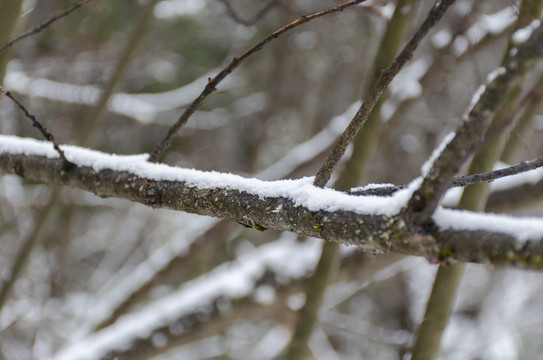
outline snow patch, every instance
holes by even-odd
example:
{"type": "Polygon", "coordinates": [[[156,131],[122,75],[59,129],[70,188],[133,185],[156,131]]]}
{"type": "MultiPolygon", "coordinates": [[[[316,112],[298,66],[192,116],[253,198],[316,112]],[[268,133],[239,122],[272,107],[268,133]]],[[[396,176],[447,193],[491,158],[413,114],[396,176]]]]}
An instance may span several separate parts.
{"type": "Polygon", "coordinates": [[[513,35],[513,40],[515,44],[521,44],[527,41],[531,36],[536,29],[542,24],[541,23],[538,19],[531,21],[529,25],[526,26],[515,31],[513,35]]]}
{"type": "Polygon", "coordinates": [[[508,215],[483,213],[478,213],[464,210],[448,209],[438,207],[433,215],[433,219],[440,228],[447,229],[474,231],[484,231],[504,233],[514,237],[520,242],[524,242],[530,240],[536,240],[540,239],[543,232],[543,222],[540,218],[520,217],[516,217],[508,215]]]}
{"type": "Polygon", "coordinates": [[[480,85],[473,95],[471,99],[467,109],[466,114],[469,114],[474,108],[480,100],[481,96],[485,93],[486,89],[486,86],[484,85],[480,85]]]}
{"type": "Polygon", "coordinates": [[[445,136],[437,147],[433,151],[431,155],[424,163],[421,167],[421,173],[423,177],[426,177],[430,172],[433,166],[434,162],[438,159],[441,154],[456,135],[454,132],[450,132],[445,136]]]}
{"type": "MultiPolygon", "coordinates": [[[[147,162],[148,154],[132,155],[122,155],[110,154],[69,145],[61,145],[68,160],[80,166],[92,167],[97,172],[106,169],[117,171],[126,171],[141,177],[154,179],[160,181],[180,181],[201,189],[220,188],[234,189],[259,196],[260,198],[273,197],[282,197],[290,199],[297,205],[304,206],[313,211],[323,210],[332,212],[338,210],[351,211],[361,214],[367,214],[391,216],[399,213],[409,199],[411,193],[407,193],[407,189],[398,191],[391,197],[386,198],[374,196],[355,197],[329,188],[320,188],[313,185],[314,177],[306,177],[301,179],[291,180],[264,181],[253,178],[245,178],[234,174],[173,167],[163,164],[156,164],[147,162]]],[[[45,156],[49,158],[58,158],[58,154],[54,149],[51,143],[37,140],[5,135],[0,135],[0,152],[18,154],[45,156]]]]}

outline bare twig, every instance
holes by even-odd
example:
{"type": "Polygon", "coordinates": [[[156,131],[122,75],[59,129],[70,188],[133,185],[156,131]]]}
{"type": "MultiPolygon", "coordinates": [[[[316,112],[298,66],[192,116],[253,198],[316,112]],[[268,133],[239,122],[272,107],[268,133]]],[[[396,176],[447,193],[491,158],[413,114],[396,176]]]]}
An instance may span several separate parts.
{"type": "MultiPolygon", "coordinates": [[[[456,177],[453,181],[451,187],[463,187],[484,182],[491,182],[501,178],[527,172],[538,168],[543,167],[543,157],[534,160],[524,161],[518,164],[501,169],[465,176],[456,177]]],[[[349,191],[348,193],[355,195],[364,195],[389,196],[399,190],[406,188],[405,185],[390,185],[386,186],[373,187],[366,189],[349,191]]]]}
{"type": "Polygon", "coordinates": [[[543,167],[543,157],[534,160],[522,162],[516,165],[501,169],[482,173],[468,176],[462,176],[454,178],[453,186],[457,187],[461,187],[483,182],[490,182],[500,178],[513,175],[522,173],[542,167],[543,167]]]}
{"type": "Polygon", "coordinates": [[[25,32],[17,36],[1,47],[0,48],[0,54],[6,50],[12,46],[17,42],[25,38],[35,34],[39,32],[53,23],[62,18],[68,15],[79,8],[87,4],[93,0],[85,0],[75,4],[71,7],[67,9],[62,12],[55,15],[38,25],[32,29],[25,32]]]}
{"type": "Polygon", "coordinates": [[[278,5],[282,5],[281,1],[275,0],[270,1],[259,11],[250,19],[243,19],[235,10],[232,6],[229,0],[218,0],[223,3],[229,16],[235,21],[243,25],[248,26],[255,24],[259,20],[263,17],[273,8],[278,5]]]}
{"type": "Polygon", "coordinates": [[[170,144],[173,138],[179,130],[188,120],[192,115],[202,104],[206,97],[214,91],[217,85],[241,63],[250,56],[263,48],[267,44],[278,37],[300,25],[329,14],[340,12],[347,8],[366,1],[367,0],[355,0],[321,11],[308,15],[304,15],[294,21],[274,32],[254,46],[247,50],[238,57],[234,57],[230,63],[213,78],[210,78],[203,91],[181,115],[177,120],[175,124],[170,127],[166,135],[155,148],[150,156],[149,161],[153,162],[157,162],[163,154],[165,150],[170,144]]]}
{"type": "Polygon", "coordinates": [[[54,147],[59,154],[64,163],[66,168],[70,168],[76,165],[66,159],[64,152],[60,148],[54,137],[38,120],[34,114],[33,114],[12,95],[10,91],[6,91],[3,87],[0,86],[0,92],[4,93],[7,97],[11,99],[23,112],[27,118],[31,121],[34,127],[38,128],[43,135],[45,139],[52,142],[54,147]]]}
{"type": "Polygon", "coordinates": [[[372,110],[387,87],[404,66],[412,57],[414,52],[424,37],[435,24],[442,18],[446,11],[456,0],[437,0],[423,23],[393,62],[387,69],[383,70],[381,76],[371,90],[357,113],[343,133],[336,142],[331,152],[315,178],[314,184],[320,187],[324,187],[328,181],[335,167],[358,132],[367,120],[372,110]]]}
{"type": "Polygon", "coordinates": [[[420,187],[413,195],[408,205],[409,220],[422,224],[427,223],[439,202],[441,197],[449,187],[454,177],[464,163],[483,141],[489,125],[492,119],[500,107],[505,97],[535,65],[543,56],[543,27],[535,27],[530,38],[516,48],[516,52],[510,52],[503,65],[492,73],[485,86],[481,86],[472,99],[472,102],[466,111],[454,137],[435,161],[432,168],[425,177],[420,187]]]}

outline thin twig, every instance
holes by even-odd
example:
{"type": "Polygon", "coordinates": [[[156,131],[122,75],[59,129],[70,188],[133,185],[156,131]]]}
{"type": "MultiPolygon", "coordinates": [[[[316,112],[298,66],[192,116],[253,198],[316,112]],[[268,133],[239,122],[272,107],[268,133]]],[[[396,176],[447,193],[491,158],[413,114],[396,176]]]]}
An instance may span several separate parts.
{"type": "Polygon", "coordinates": [[[356,115],[340,137],[339,137],[326,160],[316,176],[314,182],[315,186],[324,187],[328,181],[335,167],[358,132],[367,120],[374,107],[390,83],[400,71],[403,67],[413,56],[413,54],[424,37],[435,24],[442,18],[449,6],[453,4],[456,0],[437,0],[423,23],[393,62],[387,69],[383,70],[380,77],[369,93],[356,115]]]}
{"type": "Polygon", "coordinates": [[[75,4],[71,7],[67,9],[62,12],[55,15],[38,25],[32,29],[25,32],[19,35],[1,47],[0,48],[0,54],[6,50],[12,46],[17,42],[25,38],[35,34],[39,32],[53,23],[58,20],[68,15],[77,9],[87,4],[93,0],[85,0],[75,4]]]}
{"type": "MultiPolygon", "coordinates": [[[[498,179],[504,177],[532,170],[543,166],[543,157],[535,160],[525,161],[518,164],[503,169],[486,172],[465,176],[455,177],[450,187],[462,187],[484,182],[490,182],[498,179]]],[[[541,88],[535,87],[521,99],[517,103],[509,112],[498,125],[490,129],[486,134],[483,141],[477,145],[476,149],[483,148],[500,134],[503,129],[510,125],[517,115],[527,107],[533,104],[541,98],[541,88]]],[[[355,191],[349,191],[349,193],[359,195],[366,195],[387,196],[391,195],[396,191],[405,188],[405,185],[392,185],[388,186],[378,187],[355,191]]]]}
{"type": "Polygon", "coordinates": [[[238,57],[234,57],[228,65],[213,78],[209,78],[208,83],[202,92],[182,114],[177,120],[175,124],[170,127],[166,135],[155,148],[150,156],[149,161],[153,162],[157,162],[160,158],[165,150],[170,144],[173,138],[182,126],[187,122],[190,117],[202,104],[206,97],[215,90],[217,85],[241,63],[253,54],[262,49],[265,45],[287,32],[305,23],[332,13],[340,12],[349,7],[362,3],[367,0],[355,0],[321,11],[309,15],[301,16],[296,20],[281,28],[262,40],[254,46],[247,50],[238,57]]]}
{"type": "Polygon", "coordinates": [[[526,75],[543,57],[543,27],[539,26],[534,28],[529,38],[516,48],[516,52],[509,52],[507,57],[502,66],[498,68],[474,96],[468,108],[464,114],[454,137],[447,145],[434,162],[431,169],[425,177],[419,188],[413,195],[407,206],[407,221],[412,221],[424,225],[428,223],[442,196],[449,187],[454,177],[469,157],[483,141],[488,128],[493,118],[503,103],[506,96],[526,75]]]}
{"type": "Polygon", "coordinates": [[[47,140],[52,142],[55,149],[59,154],[64,163],[66,168],[70,168],[76,165],[66,159],[65,154],[59,146],[54,137],[39,121],[34,114],[33,114],[21,103],[14,97],[10,91],[6,91],[1,85],[0,87],[0,92],[1,92],[15,103],[19,108],[32,123],[34,127],[38,128],[39,130],[45,138],[47,140]]]}
{"type": "Polygon", "coordinates": [[[490,182],[504,177],[526,172],[532,170],[543,167],[543,157],[534,160],[522,162],[516,165],[501,169],[468,176],[464,176],[456,177],[453,182],[453,187],[461,187],[484,182],[490,182]]]}
{"type": "Polygon", "coordinates": [[[263,17],[273,8],[278,5],[282,5],[281,1],[275,0],[270,1],[250,19],[243,19],[235,10],[232,6],[229,0],[218,0],[223,3],[229,16],[235,21],[243,25],[248,26],[255,24],[259,20],[263,17]]]}
{"type": "MultiPolygon", "coordinates": [[[[455,177],[450,187],[463,187],[484,182],[491,182],[506,177],[526,172],[543,167],[543,157],[534,160],[524,161],[518,164],[501,169],[471,175],[455,177]]],[[[396,191],[406,188],[406,186],[404,185],[390,185],[388,186],[374,187],[366,189],[349,191],[348,194],[359,195],[391,196],[396,191]]]]}

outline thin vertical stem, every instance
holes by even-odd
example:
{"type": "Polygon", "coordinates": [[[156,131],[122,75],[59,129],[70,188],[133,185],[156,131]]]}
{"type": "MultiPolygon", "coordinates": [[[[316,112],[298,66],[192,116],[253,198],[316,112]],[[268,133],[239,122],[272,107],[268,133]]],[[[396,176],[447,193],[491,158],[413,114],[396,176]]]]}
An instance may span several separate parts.
{"type": "Polygon", "coordinates": [[[434,26],[438,23],[455,0],[437,0],[425,20],[390,66],[386,69],[382,71],[380,77],[366,97],[362,105],[355,116],[342,134],[335,143],[329,155],[315,177],[314,185],[320,187],[324,187],[330,178],[333,171],[340,160],[358,132],[366,122],[370,114],[385,91],[388,86],[405,65],[412,58],[415,51],[422,40],[434,26]]]}
{"type": "Polygon", "coordinates": [[[436,359],[439,352],[442,335],[450,318],[459,285],[464,269],[464,264],[451,266],[440,266],[438,269],[426,310],[423,320],[419,327],[417,334],[417,340],[413,348],[411,360],[429,360],[436,359]]]}
{"type": "MultiPolygon", "coordinates": [[[[19,18],[18,14],[19,16],[23,0],[0,0],[0,44],[3,44],[8,41],[11,36],[19,18]]],[[[0,83],[2,85],[5,74],[7,64],[9,60],[9,53],[0,54],[0,83]]]]}
{"type": "MultiPolygon", "coordinates": [[[[464,264],[449,266],[440,265],[435,279],[430,297],[428,301],[424,318],[418,329],[415,343],[412,354],[412,360],[432,360],[437,358],[440,348],[441,339],[453,309],[454,302],[456,298],[460,282],[465,268],[464,264]]],[[[469,169],[469,173],[478,173],[492,170],[493,166],[503,151],[507,131],[502,131],[502,133],[490,142],[474,156],[469,169]]],[[[489,191],[489,183],[479,183],[465,188],[459,204],[460,209],[476,211],[483,211],[486,207],[489,191]]],[[[516,84],[505,98],[499,111],[495,113],[490,127],[499,125],[514,106],[520,92],[520,85],[516,84]]],[[[519,15],[518,22],[525,21],[526,17],[524,13],[523,16],[519,15]]],[[[502,63],[509,61],[506,56],[502,63]]],[[[524,5],[521,9],[527,9],[524,5]]]]}
{"type": "MultiPolygon", "coordinates": [[[[325,291],[334,269],[333,264],[339,262],[339,245],[332,242],[324,242],[321,255],[314,274],[310,280],[306,292],[306,303],[299,313],[299,316],[293,336],[287,350],[287,359],[300,359],[305,352],[318,316],[319,311],[325,291]]],[[[393,61],[399,49],[407,26],[411,7],[416,0],[399,0],[393,15],[387,26],[385,33],[381,41],[376,57],[371,82],[370,80],[368,92],[380,76],[380,71],[393,61]]],[[[348,161],[344,170],[334,187],[340,190],[347,190],[357,185],[361,177],[359,158],[353,155],[348,161]]],[[[374,108],[372,116],[379,120],[379,105],[374,108]]],[[[379,130],[375,126],[370,129],[364,128],[362,132],[369,131],[373,134],[379,130]]]]}
{"type": "Polygon", "coordinates": [[[297,360],[302,359],[307,347],[308,342],[312,333],[324,295],[331,274],[338,259],[339,244],[329,241],[325,241],[323,245],[321,256],[314,275],[310,279],[306,293],[306,301],[303,308],[299,311],[299,319],[296,324],[295,332],[287,349],[285,360],[297,360]]]}
{"type": "Polygon", "coordinates": [[[132,32],[121,54],[111,77],[106,84],[98,101],[86,117],[82,127],[82,144],[87,145],[91,142],[94,135],[103,123],[103,117],[106,111],[108,102],[117,86],[123,78],[126,71],[136,51],[143,40],[147,32],[153,17],[153,11],[154,7],[159,0],[152,0],[146,7],[140,15],[138,20],[134,22],[132,32]]]}

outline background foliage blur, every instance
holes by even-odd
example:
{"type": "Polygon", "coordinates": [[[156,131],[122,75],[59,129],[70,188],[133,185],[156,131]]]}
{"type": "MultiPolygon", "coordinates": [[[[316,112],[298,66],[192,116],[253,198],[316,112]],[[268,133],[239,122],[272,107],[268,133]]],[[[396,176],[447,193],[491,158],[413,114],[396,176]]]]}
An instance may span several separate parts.
{"type": "MultiPolygon", "coordinates": [[[[94,358],[105,356],[88,339],[109,329],[111,340],[122,334],[118,319],[138,319],[146,309],[154,309],[157,318],[166,305],[156,303],[177,294],[177,312],[133,339],[139,351],[104,347],[123,358],[203,358],[264,359],[277,357],[287,343],[303,295],[304,281],[317,262],[320,241],[269,231],[262,233],[233,224],[166,210],[155,210],[116,199],[101,199],[82,191],[27,182],[9,174],[0,176],[0,266],[3,283],[0,316],[0,359],[47,358],[71,349],[70,344],[82,344],[78,354],[94,358]],[[251,284],[249,291],[231,292],[220,287],[239,284],[238,266],[251,284]],[[302,253],[280,258],[264,255],[298,246],[302,253]],[[21,269],[14,269],[23,248],[29,251],[21,269]],[[194,282],[201,282],[210,294],[206,298],[194,282]],[[228,274],[219,286],[215,280],[220,273],[228,274]],[[20,271],[12,285],[5,285],[20,271]]],[[[334,0],[280,0],[251,25],[239,23],[222,0],[159,0],[151,13],[151,22],[102,116],[89,124],[91,108],[110,79],[129,40],[143,21],[145,0],[94,1],[35,36],[21,42],[0,57],[7,65],[3,85],[14,92],[63,143],[88,146],[101,151],[128,154],[150,152],[186,105],[196,97],[210,78],[235,56],[296,17],[338,4],[334,0]]],[[[291,150],[330,127],[331,120],[361,98],[370,78],[379,41],[394,7],[394,1],[370,3],[313,21],[274,41],[238,68],[218,89],[180,132],[163,162],[174,165],[267,178],[313,176],[321,164],[325,153],[317,146],[305,149],[306,160],[297,161],[291,150]],[[283,172],[263,172],[286,156],[293,161],[283,172]]],[[[394,82],[381,111],[382,127],[362,182],[388,182],[403,185],[419,174],[421,165],[439,140],[456,126],[473,92],[502,58],[519,7],[516,0],[459,0],[417,52],[414,60],[394,82]]],[[[420,258],[367,257],[353,249],[344,248],[340,267],[331,285],[310,348],[315,359],[399,359],[407,357],[436,269],[420,258]]],[[[543,350],[541,339],[543,279],[539,273],[511,270],[488,270],[481,266],[469,266],[443,348],[443,359],[535,359],[543,350]]],[[[13,35],[32,27],[75,2],[67,0],[23,0],[13,35]]],[[[0,98],[0,133],[40,138],[37,132],[6,97],[0,98]]],[[[513,162],[537,157],[541,152],[541,117],[536,116],[530,131],[513,133],[516,149],[507,160],[513,162]]],[[[271,0],[229,0],[229,4],[239,18],[251,21],[271,0]]],[[[407,35],[422,21],[432,3],[415,0],[407,35]]],[[[0,23],[7,23],[5,7],[20,0],[0,0],[0,23]]],[[[528,213],[541,214],[541,207],[533,206],[528,213]]]]}

